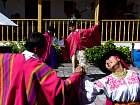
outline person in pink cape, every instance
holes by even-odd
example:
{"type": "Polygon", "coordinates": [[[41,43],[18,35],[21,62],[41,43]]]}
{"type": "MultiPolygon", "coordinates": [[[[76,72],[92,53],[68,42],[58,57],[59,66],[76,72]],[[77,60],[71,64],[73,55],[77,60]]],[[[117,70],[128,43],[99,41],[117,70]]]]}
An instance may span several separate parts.
{"type": "Polygon", "coordinates": [[[59,45],[59,43],[58,39],[54,36],[55,30],[53,26],[49,26],[47,30],[44,35],[46,39],[46,43],[45,41],[46,45],[44,48],[44,51],[41,57],[39,58],[46,63],[48,63],[46,64],[53,68],[59,67],[58,66],[58,58],[57,60],[58,56],[56,52],[55,45],[59,45]]]}
{"type": "Polygon", "coordinates": [[[26,50],[21,53],[17,54],[8,53],[0,54],[0,105],[73,105],[69,103],[68,103],[71,98],[66,96],[67,94],[70,95],[74,91],[72,90],[77,91],[80,80],[81,75],[82,76],[84,71],[79,67],[76,68],[75,71],[69,78],[65,79],[65,80],[57,76],[57,74],[54,70],[39,59],[44,51],[45,41],[45,37],[42,33],[36,32],[35,32],[30,35],[28,40],[26,42],[25,46],[26,50]]]}
{"type": "Polygon", "coordinates": [[[91,48],[91,47],[100,45],[100,40],[99,27],[98,23],[91,27],[92,28],[82,29],[76,29],[76,21],[71,21],[69,24],[69,29],[71,32],[68,36],[66,40],[67,42],[67,46],[69,49],[69,54],[72,61],[73,70],[73,72],[75,68],[78,63],[79,65],[85,67],[83,68],[88,68],[86,67],[87,63],[86,65],[87,60],[86,62],[85,52],[85,48],[91,48]]]}

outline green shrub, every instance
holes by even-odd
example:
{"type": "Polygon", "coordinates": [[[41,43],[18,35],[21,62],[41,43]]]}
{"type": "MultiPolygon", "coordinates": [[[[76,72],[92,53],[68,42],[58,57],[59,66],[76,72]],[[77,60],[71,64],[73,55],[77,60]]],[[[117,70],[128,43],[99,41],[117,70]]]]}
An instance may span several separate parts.
{"type": "MultiPolygon", "coordinates": [[[[130,63],[131,60],[130,51],[129,47],[122,46],[118,47],[114,45],[113,41],[109,41],[105,43],[106,44],[100,46],[96,46],[92,48],[87,48],[85,51],[86,57],[88,62],[93,64],[94,65],[98,67],[98,63],[100,62],[98,62],[105,53],[113,49],[116,49],[122,52],[127,55],[127,63],[130,63]]],[[[8,42],[10,43],[9,46],[11,47],[12,51],[12,53],[17,53],[21,52],[25,49],[24,44],[24,42],[8,42]]],[[[61,50],[60,46],[56,45],[54,45],[54,46],[56,50],[56,52],[58,56],[58,61],[61,62],[62,62],[62,57],[61,50]]]]}
{"type": "MultiPolygon", "coordinates": [[[[19,42],[21,41],[17,42],[11,42],[13,41],[7,43],[10,43],[6,46],[10,46],[12,51],[10,52],[15,53],[19,53],[25,50],[24,44],[26,43],[24,42],[19,42]]],[[[60,46],[59,46],[55,44],[54,47],[56,50],[57,55],[60,55],[61,53],[61,51],[60,46]]]]}
{"type": "Polygon", "coordinates": [[[56,44],[55,43],[54,47],[56,51],[57,57],[59,58],[57,58],[59,63],[62,62],[62,56],[60,55],[62,55],[60,46],[56,44]]]}
{"type": "Polygon", "coordinates": [[[126,46],[121,47],[123,46],[118,47],[114,45],[113,41],[109,41],[107,42],[103,45],[99,46],[96,46],[92,48],[88,48],[85,50],[86,58],[88,62],[93,64],[94,65],[98,67],[99,61],[105,53],[113,49],[116,49],[122,52],[127,55],[127,63],[130,63],[130,51],[129,47],[124,47],[126,46]]]}
{"type": "Polygon", "coordinates": [[[19,42],[21,41],[17,42],[9,42],[9,46],[10,46],[12,51],[10,52],[15,53],[19,53],[25,50],[24,43],[25,42],[19,42]]]}

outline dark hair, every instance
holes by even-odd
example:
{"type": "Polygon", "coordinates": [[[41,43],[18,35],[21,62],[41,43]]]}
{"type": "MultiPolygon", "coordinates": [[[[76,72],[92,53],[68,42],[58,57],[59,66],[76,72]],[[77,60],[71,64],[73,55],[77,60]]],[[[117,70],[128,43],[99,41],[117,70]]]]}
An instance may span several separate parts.
{"type": "Polygon", "coordinates": [[[76,26],[76,20],[70,20],[69,22],[69,26],[76,26]]]}
{"type": "Polygon", "coordinates": [[[105,65],[107,59],[112,56],[117,56],[124,61],[126,61],[127,57],[127,55],[126,55],[120,51],[118,50],[111,50],[107,52],[103,55],[103,57],[99,60],[98,64],[99,62],[99,66],[100,70],[108,75],[109,74],[111,74],[111,71],[108,70],[105,65]]]}
{"type": "Polygon", "coordinates": [[[50,32],[48,33],[54,34],[56,31],[54,27],[53,26],[49,26],[47,30],[50,32]]]}
{"type": "Polygon", "coordinates": [[[29,37],[26,42],[25,44],[25,48],[29,51],[33,52],[34,50],[34,48],[43,48],[45,44],[45,37],[42,33],[38,32],[33,32],[29,37]]]}

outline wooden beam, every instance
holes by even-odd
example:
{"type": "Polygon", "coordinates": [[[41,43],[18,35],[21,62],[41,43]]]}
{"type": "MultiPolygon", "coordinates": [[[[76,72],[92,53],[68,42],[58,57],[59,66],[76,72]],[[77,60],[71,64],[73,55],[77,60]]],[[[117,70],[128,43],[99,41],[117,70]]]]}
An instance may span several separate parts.
{"type": "Polygon", "coordinates": [[[38,0],[38,32],[42,32],[42,0],[38,0]]]}
{"type": "Polygon", "coordinates": [[[96,0],[96,2],[95,6],[96,4],[95,9],[95,23],[99,22],[99,0],[96,0]]]}

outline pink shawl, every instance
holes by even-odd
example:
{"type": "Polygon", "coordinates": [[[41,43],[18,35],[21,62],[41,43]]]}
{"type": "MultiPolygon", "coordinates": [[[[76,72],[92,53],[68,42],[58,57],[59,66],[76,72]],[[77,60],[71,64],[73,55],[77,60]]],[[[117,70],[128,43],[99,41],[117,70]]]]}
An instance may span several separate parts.
{"type": "Polygon", "coordinates": [[[71,57],[76,53],[76,50],[80,50],[81,46],[80,39],[80,30],[78,29],[74,30],[76,31],[69,33],[71,34],[67,37],[66,42],[67,40],[67,45],[70,51],[69,50],[70,54],[70,58],[71,57]]]}
{"type": "MultiPolygon", "coordinates": [[[[41,61],[35,58],[30,58],[29,60],[25,61],[24,56],[21,54],[0,54],[0,104],[3,105],[54,105],[56,104],[63,105],[67,102],[65,102],[66,98],[65,94],[71,91],[72,93],[73,89],[77,91],[78,87],[74,87],[73,88],[74,84],[79,84],[79,77],[80,77],[79,73],[76,73],[72,75],[72,76],[65,80],[63,80],[57,76],[56,72],[53,70],[48,66],[41,61]]],[[[70,96],[69,98],[66,99],[70,99],[70,96]]]]}
{"type": "Polygon", "coordinates": [[[95,25],[90,28],[86,29],[84,29],[81,33],[81,44],[83,48],[90,48],[94,46],[99,46],[100,44],[100,40],[99,27],[98,25],[95,25]]]}
{"type": "Polygon", "coordinates": [[[75,54],[77,50],[80,50],[86,48],[91,48],[91,47],[100,45],[100,41],[99,26],[97,25],[92,26],[91,28],[85,29],[83,29],[79,30],[81,29],[76,29],[75,31],[70,33],[66,40],[67,42],[68,47],[70,51],[69,50],[70,54],[70,58],[71,57],[75,54]]]}
{"type": "Polygon", "coordinates": [[[44,48],[44,54],[43,52],[42,57],[39,58],[43,61],[45,61],[46,60],[50,53],[52,43],[53,39],[53,36],[51,34],[50,36],[48,32],[45,32],[44,36],[46,37],[46,46],[44,48]]]}
{"type": "Polygon", "coordinates": [[[25,62],[23,55],[19,54],[11,54],[7,53],[5,54],[0,54],[0,105],[6,105],[7,102],[7,105],[13,105],[15,102],[15,105],[22,105],[24,104],[20,103],[22,99],[20,96],[18,89],[19,90],[18,88],[21,82],[23,73],[22,72],[22,68],[25,62]],[[13,100],[15,101],[12,101],[13,100]]]}

